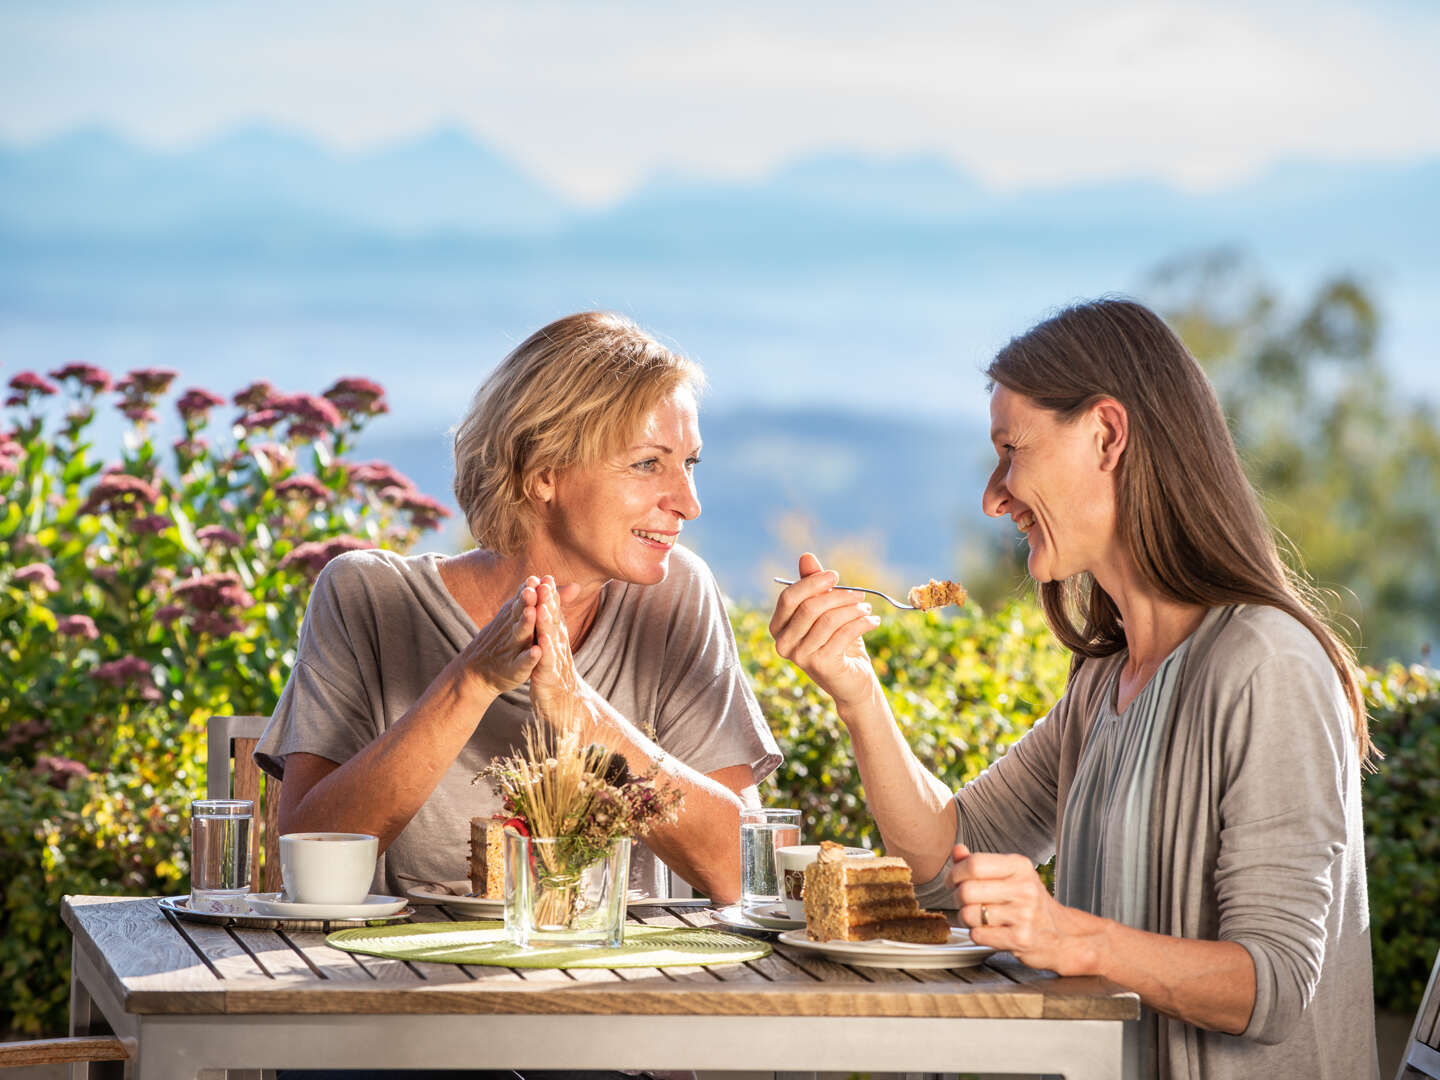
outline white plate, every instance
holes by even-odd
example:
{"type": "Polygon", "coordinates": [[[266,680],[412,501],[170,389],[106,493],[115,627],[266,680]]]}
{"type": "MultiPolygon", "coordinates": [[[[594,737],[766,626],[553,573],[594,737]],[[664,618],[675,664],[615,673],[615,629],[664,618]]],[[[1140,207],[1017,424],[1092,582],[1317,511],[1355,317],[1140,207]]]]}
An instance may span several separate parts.
{"type": "Polygon", "coordinates": [[[852,965],[891,968],[957,968],[977,965],[997,950],[972,943],[967,929],[951,928],[949,944],[916,944],[879,939],[865,942],[809,940],[804,930],[785,931],[779,935],[779,941],[787,945],[821,954],[835,961],[852,965]]]}
{"type": "Polygon", "coordinates": [[[243,914],[194,911],[189,910],[189,895],[158,898],[159,907],[183,920],[225,926],[259,929],[280,929],[322,932],[348,927],[390,925],[407,921],[414,913],[414,908],[407,906],[390,915],[380,915],[367,911],[364,917],[351,919],[319,918],[297,918],[263,915],[253,909],[243,914]]]}
{"type": "Polygon", "coordinates": [[[292,918],[327,919],[351,919],[390,915],[400,911],[407,904],[405,898],[371,894],[362,903],[345,905],[310,904],[281,901],[282,893],[270,892],[249,894],[244,898],[252,910],[262,915],[292,918]]]}
{"type": "MultiPolygon", "coordinates": [[[[406,890],[406,895],[412,900],[423,903],[440,904],[462,913],[494,918],[504,918],[504,900],[479,898],[468,894],[470,886],[468,880],[442,883],[454,892],[449,892],[437,887],[415,886],[406,890]]],[[[711,906],[711,901],[704,897],[657,897],[641,895],[637,892],[627,897],[627,909],[651,907],[705,908],[711,906]]]]}
{"type": "Polygon", "coordinates": [[[742,916],[767,929],[782,930],[802,929],[806,924],[803,919],[797,920],[790,916],[783,902],[777,903],[741,906],[742,916]]]}

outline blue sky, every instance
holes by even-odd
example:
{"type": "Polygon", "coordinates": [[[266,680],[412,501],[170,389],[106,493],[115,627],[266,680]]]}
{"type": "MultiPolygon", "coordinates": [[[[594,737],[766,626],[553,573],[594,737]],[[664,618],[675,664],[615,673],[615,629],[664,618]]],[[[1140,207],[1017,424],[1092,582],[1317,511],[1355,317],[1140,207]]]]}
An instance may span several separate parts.
{"type": "Polygon", "coordinates": [[[1223,186],[1287,157],[1396,161],[1440,154],[1440,3],[1238,2],[935,4],[931,3],[713,4],[514,2],[311,3],[132,1],[123,4],[9,0],[0,12],[0,138],[22,142],[82,124],[100,123],[159,146],[183,145],[234,124],[259,119],[293,126],[341,147],[372,145],[448,122],[459,123],[570,196],[593,204],[615,200],[658,171],[730,177],[758,176],[797,155],[841,147],[880,154],[935,150],[996,188],[1051,186],[1140,174],[1195,188],[1223,186]]]}

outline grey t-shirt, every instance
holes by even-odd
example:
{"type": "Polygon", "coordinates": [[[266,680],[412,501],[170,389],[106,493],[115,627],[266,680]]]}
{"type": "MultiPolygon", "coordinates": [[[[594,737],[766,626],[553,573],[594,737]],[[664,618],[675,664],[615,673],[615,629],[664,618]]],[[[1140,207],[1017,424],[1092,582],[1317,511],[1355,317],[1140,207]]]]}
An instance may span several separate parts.
{"type": "MultiPolygon", "coordinates": [[[[347,553],[328,564],[316,582],[302,628],[295,667],[254,755],[263,770],[283,779],[285,756],[300,751],[344,763],[404,716],[438,674],[479,630],[444,584],[435,554],[407,557],[383,550],[347,553]]],[[[576,670],[589,685],[672,756],[704,774],[744,763],[759,783],[782,760],[743,671],[718,586],[702,559],[676,546],[665,582],[647,587],[613,581],[606,585],[591,630],[575,655],[576,670]]],[[[392,895],[403,895],[405,884],[397,872],[438,883],[466,878],[470,818],[499,811],[500,801],[487,781],[471,782],[492,759],[520,751],[530,711],[527,685],[499,697],[481,718],[471,738],[429,798],[381,858],[376,882],[392,895]]],[[[668,888],[663,865],[641,844],[632,851],[631,886],[661,895],[668,888]]]]}

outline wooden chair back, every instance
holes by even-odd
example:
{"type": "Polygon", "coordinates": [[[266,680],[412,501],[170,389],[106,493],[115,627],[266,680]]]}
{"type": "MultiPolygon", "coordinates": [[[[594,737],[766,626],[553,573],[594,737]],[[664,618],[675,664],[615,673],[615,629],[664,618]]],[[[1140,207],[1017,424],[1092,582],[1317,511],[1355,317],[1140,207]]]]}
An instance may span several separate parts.
{"type": "Polygon", "coordinates": [[[1413,1024],[1404,1059],[1397,1074],[1397,1080],[1414,1080],[1419,1077],[1440,1080],[1440,985],[1440,955],[1438,953],[1413,1024]]]}
{"type": "Polygon", "coordinates": [[[230,798],[252,800],[257,808],[251,838],[251,891],[272,892],[282,889],[278,841],[278,813],[281,782],[261,772],[253,758],[253,752],[269,719],[263,716],[215,716],[210,718],[207,728],[208,754],[207,779],[208,797],[217,799],[230,798]]]}

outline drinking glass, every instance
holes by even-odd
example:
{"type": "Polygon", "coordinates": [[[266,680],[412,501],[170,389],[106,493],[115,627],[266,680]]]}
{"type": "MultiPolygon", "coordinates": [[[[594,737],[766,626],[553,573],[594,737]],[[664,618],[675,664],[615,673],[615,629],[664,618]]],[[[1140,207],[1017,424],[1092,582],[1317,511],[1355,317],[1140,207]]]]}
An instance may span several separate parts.
{"type": "Polygon", "coordinates": [[[245,913],[250,910],[244,898],[250,889],[251,871],[251,832],[255,804],[249,800],[197,800],[191,802],[191,909],[196,911],[245,913]]]}
{"type": "Polygon", "coordinates": [[[781,898],[776,852],[779,848],[801,844],[800,811],[796,809],[767,809],[742,809],[740,821],[742,872],[742,905],[777,904],[781,898]]]}

